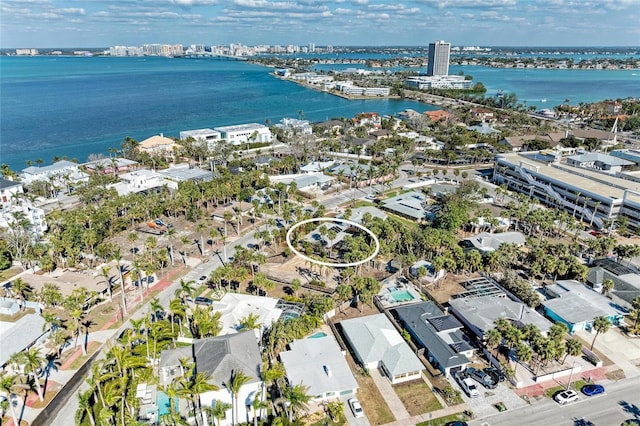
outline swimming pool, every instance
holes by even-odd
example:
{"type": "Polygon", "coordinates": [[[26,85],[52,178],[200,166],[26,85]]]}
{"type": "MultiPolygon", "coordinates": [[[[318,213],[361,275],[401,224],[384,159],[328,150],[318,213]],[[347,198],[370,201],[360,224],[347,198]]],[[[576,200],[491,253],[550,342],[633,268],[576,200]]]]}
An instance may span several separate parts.
{"type": "MultiPolygon", "coordinates": [[[[170,413],[170,408],[169,404],[170,400],[168,396],[162,391],[157,391],[157,397],[158,417],[170,413]]],[[[174,400],[174,408],[177,412],[178,408],[178,400],[177,396],[174,400]]]]}
{"type": "Polygon", "coordinates": [[[391,291],[391,295],[396,302],[402,302],[409,301],[414,299],[414,296],[407,290],[394,290],[396,291],[391,291]]]}
{"type": "Polygon", "coordinates": [[[326,333],[322,332],[318,332],[314,334],[308,337],[308,338],[312,339],[326,337],[327,335],[326,333]]]}

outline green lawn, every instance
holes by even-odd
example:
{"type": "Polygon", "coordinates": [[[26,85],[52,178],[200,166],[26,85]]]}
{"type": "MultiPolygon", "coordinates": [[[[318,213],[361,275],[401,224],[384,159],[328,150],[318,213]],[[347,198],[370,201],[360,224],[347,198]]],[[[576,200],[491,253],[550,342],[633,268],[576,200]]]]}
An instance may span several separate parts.
{"type": "Polygon", "coordinates": [[[396,393],[411,416],[414,416],[433,411],[443,408],[426,383],[421,379],[395,385],[393,387],[396,393]]]}
{"type": "MultiPolygon", "coordinates": [[[[546,394],[549,398],[553,398],[554,395],[559,392],[566,389],[566,386],[558,386],[547,389],[546,394]]],[[[573,389],[579,391],[587,384],[587,382],[582,380],[577,380],[571,383],[571,389],[573,389]]]]}

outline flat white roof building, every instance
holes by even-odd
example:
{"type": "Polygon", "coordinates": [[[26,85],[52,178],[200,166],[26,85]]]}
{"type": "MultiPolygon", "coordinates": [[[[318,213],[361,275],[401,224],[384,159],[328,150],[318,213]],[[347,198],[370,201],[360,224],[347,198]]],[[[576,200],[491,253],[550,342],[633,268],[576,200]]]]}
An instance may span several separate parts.
{"type": "Polygon", "coordinates": [[[222,138],[235,145],[249,142],[262,143],[270,143],[272,139],[271,132],[267,126],[256,123],[250,123],[246,124],[235,125],[229,126],[217,127],[213,130],[219,131],[222,136],[222,138]]]}

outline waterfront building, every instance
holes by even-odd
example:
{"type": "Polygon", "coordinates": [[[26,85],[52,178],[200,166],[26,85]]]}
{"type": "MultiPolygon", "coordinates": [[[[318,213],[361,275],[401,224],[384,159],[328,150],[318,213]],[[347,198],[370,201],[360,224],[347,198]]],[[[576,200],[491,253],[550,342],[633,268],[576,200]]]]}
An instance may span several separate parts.
{"type": "Polygon", "coordinates": [[[85,163],[84,166],[88,172],[92,172],[106,174],[110,174],[133,171],[138,164],[138,162],[124,158],[104,158],[102,159],[85,163]]]}
{"type": "Polygon", "coordinates": [[[2,178],[0,178],[0,210],[6,209],[14,203],[16,197],[20,194],[24,194],[22,183],[2,178]]]}
{"type": "Polygon", "coordinates": [[[473,85],[473,80],[466,80],[465,76],[451,75],[444,75],[442,76],[438,75],[436,76],[416,76],[408,77],[405,81],[405,85],[409,87],[416,88],[421,90],[434,88],[439,89],[471,89],[473,85]]]}
{"type": "Polygon", "coordinates": [[[427,76],[447,76],[449,68],[450,50],[451,44],[441,40],[434,43],[429,43],[428,54],[428,61],[427,76]]]}
{"type": "Polygon", "coordinates": [[[338,90],[342,93],[346,95],[367,96],[389,96],[390,92],[390,88],[386,87],[360,87],[355,85],[350,81],[343,81],[334,83],[333,87],[338,90]]]}
{"type": "Polygon", "coordinates": [[[14,228],[19,227],[17,223],[23,219],[27,221],[29,224],[27,228],[32,238],[36,241],[43,237],[48,228],[44,210],[41,208],[34,206],[32,202],[27,199],[23,199],[18,202],[13,204],[9,207],[0,210],[0,228],[14,228]]]}
{"type": "Polygon", "coordinates": [[[223,139],[234,145],[239,145],[245,143],[270,143],[272,140],[272,134],[267,126],[256,123],[247,123],[249,124],[244,124],[220,127],[213,128],[221,134],[223,139]]]}
{"type": "Polygon", "coordinates": [[[176,144],[173,139],[167,138],[161,133],[144,140],[138,144],[138,149],[144,152],[147,152],[152,155],[174,155],[174,148],[179,148],[179,145],[176,144]]]}
{"type": "Polygon", "coordinates": [[[52,182],[60,185],[66,180],[71,183],[86,182],[88,181],[88,175],[80,170],[79,164],[66,160],[62,160],[47,166],[30,166],[22,170],[19,175],[23,183],[27,185],[37,180],[52,182]]]}
{"type": "Polygon", "coordinates": [[[552,152],[536,151],[523,153],[505,153],[497,155],[494,171],[494,182],[507,185],[508,189],[523,193],[540,200],[546,204],[562,208],[574,216],[598,228],[605,227],[606,220],[611,220],[624,215],[629,221],[629,227],[633,230],[640,229],[640,183],[634,180],[624,179],[601,171],[574,167],[563,161],[560,155],[552,152]]]}
{"type": "Polygon", "coordinates": [[[308,120],[304,120],[292,118],[288,118],[284,117],[286,118],[281,119],[279,124],[275,124],[275,127],[280,128],[284,131],[285,135],[300,134],[311,135],[313,131],[311,124],[308,120]]]}
{"type": "Polygon", "coordinates": [[[190,130],[185,131],[181,131],[179,135],[181,140],[186,140],[191,137],[197,141],[204,142],[207,144],[208,149],[213,149],[216,143],[222,140],[222,134],[218,131],[207,128],[202,129],[190,130]]]}

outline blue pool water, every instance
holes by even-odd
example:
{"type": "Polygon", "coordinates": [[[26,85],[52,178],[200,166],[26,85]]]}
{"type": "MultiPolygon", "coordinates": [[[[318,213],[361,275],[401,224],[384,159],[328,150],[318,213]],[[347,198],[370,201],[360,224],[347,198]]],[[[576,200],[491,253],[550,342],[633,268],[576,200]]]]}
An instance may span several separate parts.
{"type": "Polygon", "coordinates": [[[317,338],[326,337],[327,335],[326,333],[322,332],[318,332],[314,334],[308,337],[308,338],[313,339],[317,338]]]}
{"type": "Polygon", "coordinates": [[[391,292],[391,295],[396,302],[402,302],[409,301],[414,299],[414,296],[407,290],[397,290],[391,292]]]}
{"type": "MultiPolygon", "coordinates": [[[[159,417],[166,414],[170,414],[170,406],[169,404],[170,400],[168,396],[162,391],[157,391],[157,399],[158,415],[159,417]]],[[[174,406],[177,411],[178,408],[178,398],[174,398],[174,406]]]]}

